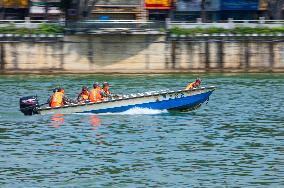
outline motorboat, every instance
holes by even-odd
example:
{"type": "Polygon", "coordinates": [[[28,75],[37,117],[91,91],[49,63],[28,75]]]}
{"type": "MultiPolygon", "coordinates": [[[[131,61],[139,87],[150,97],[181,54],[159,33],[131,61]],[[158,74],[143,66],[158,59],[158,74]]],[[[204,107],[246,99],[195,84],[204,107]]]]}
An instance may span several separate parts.
{"type": "Polygon", "coordinates": [[[201,106],[204,102],[208,101],[210,96],[216,88],[213,86],[208,87],[203,87],[187,90],[167,90],[153,91],[133,94],[125,95],[121,95],[118,97],[112,97],[100,102],[95,102],[73,103],[58,107],[51,107],[44,105],[40,105],[36,96],[24,97],[20,99],[20,111],[26,115],[31,115],[38,114],[42,115],[51,114],[61,114],[84,113],[100,114],[103,113],[118,113],[123,112],[129,110],[133,108],[142,108],[158,110],[175,110],[184,111],[193,110],[201,106]]]}

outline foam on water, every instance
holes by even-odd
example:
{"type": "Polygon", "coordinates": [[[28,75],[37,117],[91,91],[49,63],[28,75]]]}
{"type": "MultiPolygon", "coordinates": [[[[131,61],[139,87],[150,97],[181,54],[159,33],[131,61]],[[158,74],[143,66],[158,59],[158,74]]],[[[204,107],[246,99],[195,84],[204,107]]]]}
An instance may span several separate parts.
{"type": "MultiPolygon", "coordinates": [[[[133,107],[135,108],[132,108],[126,111],[117,113],[101,113],[97,115],[143,115],[160,114],[169,112],[166,110],[160,110],[145,108],[133,107]]],[[[77,113],[75,114],[86,115],[95,115],[92,113],[77,113]]]]}
{"type": "Polygon", "coordinates": [[[129,115],[144,114],[157,114],[166,113],[169,111],[165,110],[158,110],[146,108],[141,108],[136,107],[132,108],[124,112],[118,113],[121,114],[129,115]]]}

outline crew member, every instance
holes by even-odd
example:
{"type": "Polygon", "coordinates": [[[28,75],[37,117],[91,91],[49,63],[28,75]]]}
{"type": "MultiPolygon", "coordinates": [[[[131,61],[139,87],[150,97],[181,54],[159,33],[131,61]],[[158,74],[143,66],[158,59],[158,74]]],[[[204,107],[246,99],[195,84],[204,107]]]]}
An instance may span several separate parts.
{"type": "Polygon", "coordinates": [[[47,102],[47,104],[50,104],[53,94],[56,93],[57,92],[59,88],[55,88],[51,90],[53,91],[53,93],[48,99],[47,102]]]}
{"type": "Polygon", "coordinates": [[[82,89],[82,90],[78,96],[77,99],[78,102],[84,102],[88,100],[89,98],[89,94],[88,87],[87,86],[83,86],[82,89]]]}
{"type": "Polygon", "coordinates": [[[104,82],[102,88],[101,95],[103,100],[107,100],[110,96],[111,98],[111,92],[109,90],[110,86],[108,82],[104,82]]]}
{"type": "Polygon", "coordinates": [[[58,88],[57,91],[55,91],[50,100],[49,106],[52,107],[58,107],[62,106],[69,103],[68,102],[67,96],[66,98],[64,94],[65,92],[63,88],[58,88]]]}
{"type": "Polygon", "coordinates": [[[198,77],[196,80],[196,81],[193,82],[188,84],[186,88],[184,89],[186,90],[195,89],[193,88],[197,88],[201,85],[201,81],[198,77]]]}
{"type": "Polygon", "coordinates": [[[96,82],[93,84],[93,88],[90,92],[89,96],[89,100],[92,102],[101,102],[102,100],[101,92],[102,90],[98,82],[96,82]]]}

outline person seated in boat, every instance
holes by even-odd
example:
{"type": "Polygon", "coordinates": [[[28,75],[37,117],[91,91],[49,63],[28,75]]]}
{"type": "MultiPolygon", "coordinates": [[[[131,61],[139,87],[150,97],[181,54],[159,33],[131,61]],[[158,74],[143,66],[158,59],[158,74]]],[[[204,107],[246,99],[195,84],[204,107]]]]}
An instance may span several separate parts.
{"type": "Polygon", "coordinates": [[[110,96],[111,98],[111,92],[109,90],[110,86],[108,82],[104,82],[102,88],[101,95],[103,100],[107,100],[110,96]]]}
{"type": "Polygon", "coordinates": [[[77,101],[80,103],[85,102],[89,100],[89,91],[87,86],[83,86],[81,91],[77,98],[77,101]]]}
{"type": "Polygon", "coordinates": [[[93,88],[90,92],[89,96],[89,100],[92,102],[101,102],[102,100],[102,96],[101,94],[102,90],[99,83],[97,82],[96,81],[93,85],[93,88]]]}
{"type": "Polygon", "coordinates": [[[54,88],[53,90],[52,88],[53,93],[52,96],[51,94],[47,101],[47,104],[50,104],[53,94],[56,93],[58,90],[58,88],[54,88]]]}
{"type": "Polygon", "coordinates": [[[69,99],[65,96],[65,92],[63,88],[58,88],[51,97],[49,104],[50,107],[58,107],[63,106],[70,103],[69,99]]]}
{"type": "Polygon", "coordinates": [[[197,77],[196,81],[193,82],[188,84],[186,88],[184,89],[186,90],[190,90],[195,88],[199,88],[201,84],[201,80],[198,78],[197,77]]]}

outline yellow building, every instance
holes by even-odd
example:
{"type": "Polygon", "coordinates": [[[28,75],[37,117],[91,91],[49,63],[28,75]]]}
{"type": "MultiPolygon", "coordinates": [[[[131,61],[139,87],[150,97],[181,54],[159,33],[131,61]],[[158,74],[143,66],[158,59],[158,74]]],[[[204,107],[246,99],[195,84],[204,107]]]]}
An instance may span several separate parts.
{"type": "Polygon", "coordinates": [[[29,0],[0,0],[0,9],[2,9],[0,12],[0,19],[24,19],[28,14],[28,12],[29,0]]]}
{"type": "MultiPolygon", "coordinates": [[[[29,0],[0,0],[3,1],[2,6],[2,7],[7,8],[28,8],[29,0]]],[[[1,7],[1,2],[0,5],[1,7]]]]}

